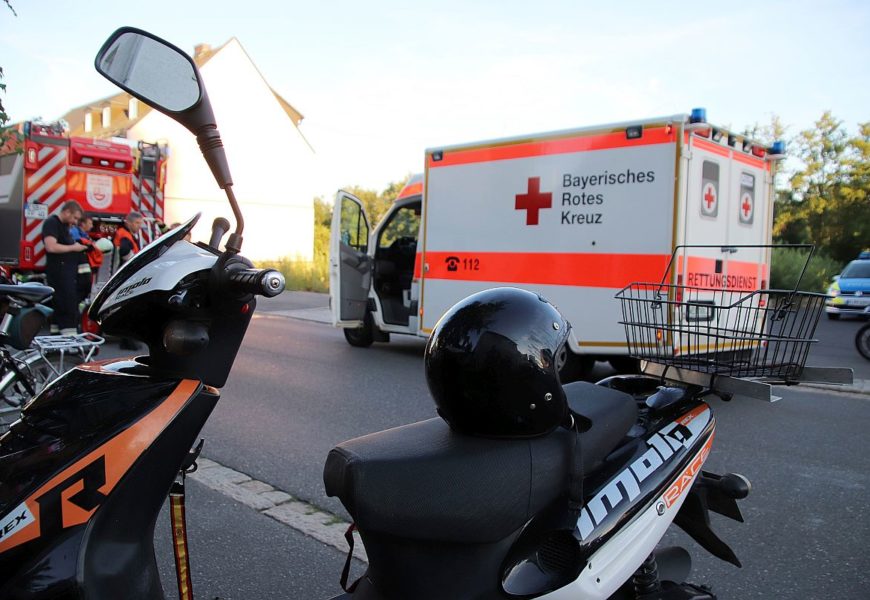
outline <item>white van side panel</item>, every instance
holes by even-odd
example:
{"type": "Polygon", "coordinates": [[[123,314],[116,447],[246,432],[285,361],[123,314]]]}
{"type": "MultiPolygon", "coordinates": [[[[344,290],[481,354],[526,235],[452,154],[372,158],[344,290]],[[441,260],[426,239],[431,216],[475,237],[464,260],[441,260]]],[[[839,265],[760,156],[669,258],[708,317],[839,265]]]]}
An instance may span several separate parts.
{"type": "Polygon", "coordinates": [[[439,151],[427,151],[424,233],[421,335],[427,335],[447,308],[470,293],[501,285],[513,285],[541,293],[558,306],[573,325],[577,343],[572,349],[577,353],[624,354],[625,342],[619,305],[613,294],[632,281],[659,281],[673,246],[675,234],[675,187],[678,126],[646,126],[640,139],[628,140],[624,131],[584,132],[480,146],[459,147],[444,151],[436,161],[439,151]]]}

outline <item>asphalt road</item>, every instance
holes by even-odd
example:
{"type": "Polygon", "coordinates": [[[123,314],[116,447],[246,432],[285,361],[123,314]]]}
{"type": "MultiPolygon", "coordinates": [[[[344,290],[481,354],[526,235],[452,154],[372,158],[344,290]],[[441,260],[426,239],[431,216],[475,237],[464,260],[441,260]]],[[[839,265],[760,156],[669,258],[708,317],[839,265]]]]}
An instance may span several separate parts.
{"type": "MultiPolygon", "coordinates": [[[[712,401],[720,425],[707,470],[744,473],[753,483],[753,493],[740,504],[747,522],[739,524],[714,515],[714,528],[734,549],[745,567],[740,570],[714,559],[680,533],[669,534],[665,541],[687,546],[697,562],[691,581],[712,584],[720,598],[867,599],[870,595],[870,561],[866,548],[870,539],[870,517],[867,499],[870,488],[870,396],[786,389],[780,402],[770,404],[752,400],[712,401]]],[[[434,416],[422,373],[423,340],[400,336],[368,349],[350,348],[339,331],[322,324],[275,315],[275,311],[324,305],[322,295],[284,294],[260,305],[221,400],[206,428],[204,455],[330,511],[347,515],[338,502],[323,495],[322,466],[328,450],[344,439],[434,416]]],[[[244,598],[324,598],[340,593],[337,582],[343,560],[340,554],[206,488],[192,484],[188,504],[194,585],[199,597],[244,598]]],[[[859,323],[822,321],[817,336],[823,341],[814,349],[810,364],[854,367],[858,377],[870,378],[870,365],[853,351],[849,334],[859,323]]],[[[158,526],[159,555],[164,566],[164,585],[170,590],[174,584],[168,552],[169,545],[164,514],[158,526]]]]}

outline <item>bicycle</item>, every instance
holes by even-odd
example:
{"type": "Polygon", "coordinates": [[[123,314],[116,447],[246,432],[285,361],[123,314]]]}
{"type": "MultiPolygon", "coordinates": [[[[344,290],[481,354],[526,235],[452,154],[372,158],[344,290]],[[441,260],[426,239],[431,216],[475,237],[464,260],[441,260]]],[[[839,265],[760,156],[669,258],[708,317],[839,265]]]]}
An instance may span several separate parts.
{"type": "Polygon", "coordinates": [[[6,306],[0,325],[0,433],[4,432],[16,420],[22,408],[51,382],[76,364],[90,360],[98,348],[104,341],[102,337],[89,333],[66,336],[56,335],[36,336],[53,312],[41,303],[50,297],[54,290],[50,287],[36,284],[0,284],[0,298],[6,306]]]}

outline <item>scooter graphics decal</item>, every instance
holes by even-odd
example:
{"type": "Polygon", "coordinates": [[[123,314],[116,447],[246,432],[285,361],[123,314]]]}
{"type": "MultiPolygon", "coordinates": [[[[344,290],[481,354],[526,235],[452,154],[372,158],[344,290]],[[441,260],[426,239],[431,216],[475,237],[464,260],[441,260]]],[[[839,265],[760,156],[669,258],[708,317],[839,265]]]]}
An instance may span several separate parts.
{"type": "Polygon", "coordinates": [[[0,537],[0,553],[40,537],[53,535],[65,529],[86,523],[133,464],[173,419],[189,399],[200,390],[201,382],[184,379],[165,400],[148,414],[128,428],[89,453],[59,473],[39,488],[14,510],[2,517],[0,524],[11,529],[0,537]]]}
{"type": "Polygon", "coordinates": [[[669,509],[691,485],[700,471],[709,454],[715,434],[711,433],[703,448],[698,453],[689,465],[665,493],[662,498],[669,509]]]}
{"type": "Polygon", "coordinates": [[[614,477],[582,509],[577,524],[577,532],[582,541],[586,541],[598,526],[604,522],[609,515],[624,505],[633,501],[641,495],[641,485],[647,479],[679,451],[690,448],[709,421],[711,414],[708,407],[702,405],[668,424],[648,437],[646,441],[648,448],[643,455],[614,477]]]}
{"type": "Polygon", "coordinates": [[[11,511],[0,523],[0,541],[4,540],[17,531],[35,522],[35,518],[25,503],[23,503],[11,511]]]}

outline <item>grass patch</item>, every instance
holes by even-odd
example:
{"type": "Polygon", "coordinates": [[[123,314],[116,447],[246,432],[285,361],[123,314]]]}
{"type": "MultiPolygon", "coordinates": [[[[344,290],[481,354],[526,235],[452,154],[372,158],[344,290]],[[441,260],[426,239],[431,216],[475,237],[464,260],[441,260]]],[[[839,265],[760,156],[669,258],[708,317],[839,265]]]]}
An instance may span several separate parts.
{"type": "Polygon", "coordinates": [[[284,275],[286,282],[286,289],[290,291],[300,291],[329,292],[329,279],[327,257],[319,256],[313,261],[294,259],[287,257],[275,260],[256,261],[256,267],[261,268],[274,268],[284,275]]]}

